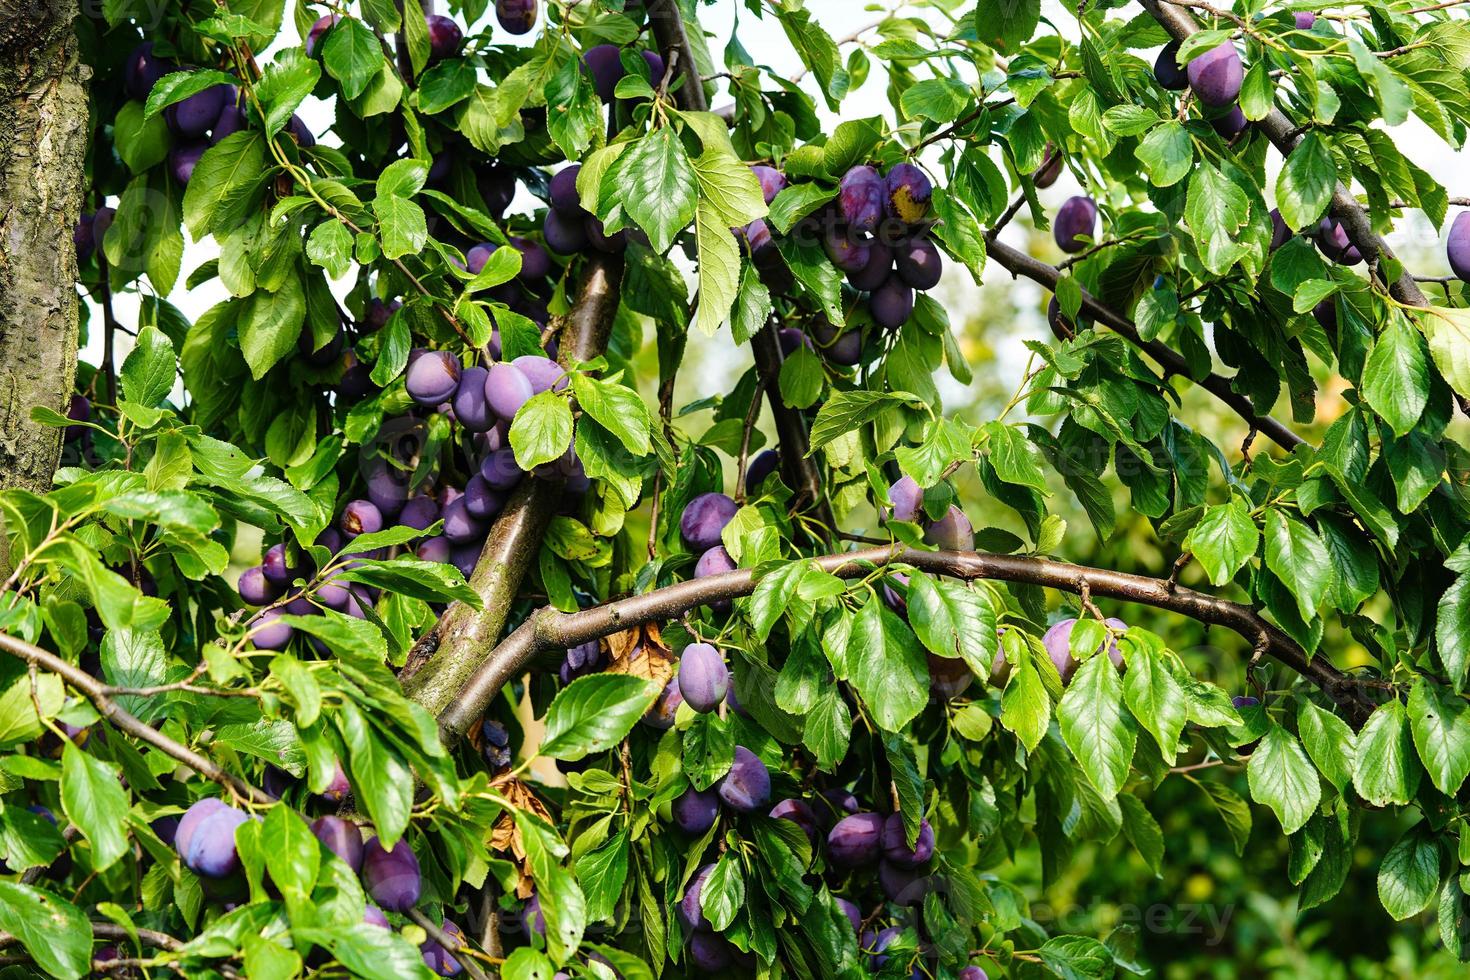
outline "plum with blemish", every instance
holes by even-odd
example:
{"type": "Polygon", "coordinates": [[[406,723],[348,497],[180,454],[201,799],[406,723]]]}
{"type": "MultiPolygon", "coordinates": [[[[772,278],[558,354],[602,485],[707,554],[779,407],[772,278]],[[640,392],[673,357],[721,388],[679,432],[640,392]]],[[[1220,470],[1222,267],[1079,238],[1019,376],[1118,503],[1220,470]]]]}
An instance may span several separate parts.
{"type": "Polygon", "coordinates": [[[405,377],[405,388],[408,394],[417,404],[427,407],[435,407],[451,399],[458,389],[462,373],[462,364],[456,356],[446,351],[426,351],[410,362],[405,377]]]}
{"type": "Polygon", "coordinates": [[[382,530],[384,526],[384,517],[380,509],[370,501],[358,499],[349,502],[344,508],[339,520],[339,527],[350,539],[362,534],[370,534],[382,530]]]}
{"type": "Polygon", "coordinates": [[[884,204],[887,215],[909,225],[919,224],[927,217],[932,200],[933,186],[927,175],[913,163],[902,162],[891,167],[884,177],[884,204]]]}

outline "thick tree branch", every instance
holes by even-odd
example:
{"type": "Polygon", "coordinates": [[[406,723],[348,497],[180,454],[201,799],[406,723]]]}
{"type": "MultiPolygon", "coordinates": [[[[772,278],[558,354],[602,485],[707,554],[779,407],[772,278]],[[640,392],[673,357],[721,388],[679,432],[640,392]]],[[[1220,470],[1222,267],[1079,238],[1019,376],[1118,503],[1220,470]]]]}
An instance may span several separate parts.
{"type": "MultiPolygon", "coordinates": [[[[1365,719],[1371,706],[1360,696],[1363,685],[1344,675],[1323,657],[1310,657],[1298,644],[1248,606],[1175,586],[1162,579],[1038,558],[977,552],[925,551],[895,545],[811,558],[820,569],[841,577],[859,577],[875,566],[899,563],[927,572],[968,580],[986,579],[1030,584],[1095,598],[1109,598],[1151,606],[1234,631],[1254,643],[1263,641],[1265,653],[1318,685],[1356,725],[1365,719]]],[[[752,570],[741,570],[687,581],[573,613],[563,613],[549,606],[536,612],[498,645],[457,698],[438,716],[442,735],[448,743],[465,733],[507,682],[526,669],[538,653],[576,645],[653,621],[671,619],[701,605],[750,595],[757,583],[752,570]]]]}
{"type": "MultiPolygon", "coordinates": [[[[1330,211],[1371,268],[1380,255],[1392,258],[1393,253],[1384,240],[1373,230],[1371,221],[1363,207],[1354,197],[1348,188],[1339,182],[1334,190],[1330,211]]],[[[1176,41],[1182,41],[1201,29],[1191,14],[1166,0],[1140,0],[1142,5],[1176,41]]],[[[1273,108],[1265,118],[1253,123],[1284,156],[1289,155],[1303,137],[1298,127],[1279,110],[1273,108]]],[[[1389,286],[1390,294],[1401,303],[1420,307],[1428,306],[1430,302],[1406,269],[1389,286]]]]}
{"type": "MultiPolygon", "coordinates": [[[[494,646],[504,627],[513,601],[560,501],[564,478],[526,477],[493,526],[469,583],[481,598],[483,608],[479,610],[455,602],[413,648],[399,677],[408,695],[435,713],[444,708],[478,667],[483,654],[494,646]]],[[[603,354],[619,302],[623,258],[599,253],[588,258],[581,272],[581,287],[575,304],[560,326],[559,359],[564,366],[589,361],[603,354]]]]}
{"type": "Polygon", "coordinates": [[[79,668],[45,650],[17,638],[0,633],[0,649],[38,668],[58,676],[69,686],[90,700],[104,718],[121,731],[150,745],[208,779],[218,783],[240,798],[262,805],[273,803],[273,798],[228,772],[212,761],[163,734],[120,707],[105,692],[104,685],[79,668]]]}
{"type": "MultiPolygon", "coordinates": [[[[1176,375],[1194,380],[1188,365],[1182,356],[1161,342],[1142,340],[1133,322],[1083,290],[1081,307],[1095,320],[1105,325],[1160,364],[1168,375],[1176,375]]],[[[1253,427],[1288,451],[1305,440],[1273,417],[1258,415],[1249,399],[1234,389],[1227,378],[1211,373],[1196,383],[1213,394],[1253,427]]],[[[987,255],[1014,275],[1024,276],[1054,291],[1061,276],[1058,269],[991,237],[987,242],[987,255]]]]}

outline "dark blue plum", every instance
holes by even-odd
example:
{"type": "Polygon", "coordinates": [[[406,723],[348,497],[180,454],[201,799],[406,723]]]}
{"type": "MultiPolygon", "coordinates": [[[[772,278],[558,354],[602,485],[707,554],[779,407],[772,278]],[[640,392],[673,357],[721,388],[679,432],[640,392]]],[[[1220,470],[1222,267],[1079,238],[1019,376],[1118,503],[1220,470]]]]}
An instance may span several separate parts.
{"type": "Polygon", "coordinates": [[[503,448],[491,452],[481,464],[480,474],[491,489],[504,492],[513,489],[524,476],[524,471],[516,464],[513,449],[503,448]]]}
{"type": "Polygon", "coordinates": [[[223,107],[219,115],[210,128],[209,143],[215,145],[222,141],[227,137],[248,127],[248,119],[243,109],[232,101],[223,107]]]}
{"type": "Polygon", "coordinates": [[[1047,142],[1042,162],[1032,174],[1033,184],[1039,189],[1045,189],[1051,187],[1062,174],[1064,163],[1064,158],[1053,143],[1047,142]]]}
{"type": "Polygon", "coordinates": [[[928,820],[921,820],[919,835],[914,846],[910,848],[907,843],[903,819],[899,813],[893,813],[886,819],[881,838],[883,857],[889,862],[901,868],[914,869],[926,864],[933,856],[935,841],[934,831],[928,820]]]}
{"type": "Polygon", "coordinates": [[[933,888],[934,883],[928,872],[922,869],[911,869],[900,866],[886,860],[879,861],[878,876],[880,887],[888,901],[907,907],[916,907],[921,904],[926,893],[933,888]]]}
{"type": "MultiPolygon", "coordinates": [[[[423,961],[435,975],[442,977],[453,977],[462,972],[463,967],[457,958],[434,938],[429,937],[420,948],[423,961]]],[[[454,945],[455,951],[467,945],[461,929],[453,922],[446,918],[441,925],[441,930],[454,945]]]]}
{"type": "Polygon", "coordinates": [[[1355,265],[1362,261],[1362,255],[1356,245],[1352,244],[1345,229],[1338,221],[1327,215],[1319,221],[1317,241],[1319,248],[1327,258],[1336,263],[1346,266],[1355,265]]]}
{"type": "Polygon", "coordinates": [[[422,884],[418,859],[406,841],[399,840],[391,850],[384,849],[375,836],[365,846],[361,877],[365,890],[379,906],[389,911],[404,913],[414,907],[420,897],[422,884]]]}
{"type": "Polygon", "coordinates": [[[769,812],[769,816],[776,819],[785,819],[798,825],[815,846],[818,833],[817,819],[809,804],[800,799],[788,798],[777,803],[769,812]]]}
{"type": "Polygon", "coordinates": [[[534,284],[547,278],[552,272],[553,264],[546,250],[538,243],[523,237],[515,236],[510,238],[511,245],[522,255],[522,265],[518,277],[523,283],[534,284]]]}
{"type": "Polygon", "coordinates": [[[834,266],[845,273],[852,274],[864,270],[869,264],[872,258],[872,247],[869,243],[851,241],[843,231],[834,228],[826,231],[823,237],[823,243],[827,256],[834,266]]]}
{"type": "Polygon", "coordinates": [[[425,531],[440,519],[440,507],[433,497],[426,495],[420,495],[409,500],[403,508],[398,517],[398,523],[403,526],[425,531]]]}
{"type": "Polygon", "coordinates": [[[465,510],[469,517],[484,522],[494,518],[504,506],[505,498],[502,493],[491,488],[483,476],[477,474],[468,481],[462,498],[465,510]]]}
{"type": "MultiPolygon", "coordinates": [[[[695,571],[695,577],[700,578],[727,573],[733,571],[738,567],[725,548],[721,545],[705,551],[696,562],[695,571]]],[[[717,606],[721,608],[728,608],[728,601],[721,601],[717,606]]]]}
{"type": "Polygon", "coordinates": [[[914,290],[896,273],[891,273],[880,287],[871,292],[869,299],[869,306],[874,322],[887,330],[895,330],[906,323],[913,311],[915,300],[914,290]]]}
{"type": "Polygon", "coordinates": [[[852,287],[863,292],[872,292],[883,286],[891,276],[895,265],[893,248],[875,239],[869,246],[869,256],[867,264],[858,271],[848,273],[847,278],[852,287]]]}
{"type": "Polygon", "coordinates": [[[199,138],[204,136],[216,122],[225,106],[234,103],[236,94],[233,85],[219,84],[205,89],[167,107],[164,118],[175,134],[188,138],[199,138]]]}
{"type": "Polygon", "coordinates": [[[625,229],[621,229],[614,233],[609,234],[605,229],[603,222],[595,216],[589,216],[584,223],[587,235],[592,247],[606,254],[622,254],[626,249],[628,233],[625,229]]]}
{"type": "Polygon", "coordinates": [[[331,28],[341,20],[340,15],[334,14],[329,14],[321,17],[312,24],[305,40],[305,50],[309,56],[315,54],[318,46],[331,28]]]}
{"type": "Polygon", "coordinates": [[[237,585],[237,589],[241,598],[248,606],[267,606],[281,595],[281,588],[267,578],[261,566],[254,566],[241,573],[237,585]]]}
{"type": "Polygon", "coordinates": [[[1163,88],[1173,91],[1181,91],[1189,86],[1189,79],[1186,71],[1178,65],[1177,58],[1180,43],[1171,40],[1161,51],[1155,62],[1154,69],[1155,78],[1163,88]]]}
{"type": "Polygon", "coordinates": [[[752,752],[743,746],[736,745],[731,770],[718,782],[718,792],[725,804],[738,812],[751,813],[763,808],[769,799],[771,790],[771,776],[765,764],[752,752]]]}
{"type": "Polygon", "coordinates": [[[169,152],[167,160],[170,175],[182,185],[187,186],[200,159],[209,148],[209,144],[202,140],[181,143],[173,147],[169,152]]]}
{"type": "Polygon", "coordinates": [[[932,240],[927,237],[916,237],[897,247],[895,255],[895,268],[900,279],[909,286],[920,291],[927,291],[937,285],[942,275],[942,260],[939,250],[932,240]]]}
{"type": "Polygon", "coordinates": [[[249,815],[214,798],[207,798],[194,804],[181,820],[175,839],[175,846],[185,866],[200,876],[216,879],[226,878],[239,868],[239,857],[235,843],[235,830],[250,819],[249,815]]]}
{"type": "Polygon", "coordinates": [[[694,497],[685,507],[680,518],[680,531],[684,542],[693,551],[704,552],[721,543],[721,534],[725,526],[732,520],[739,508],[735,501],[723,493],[707,492],[694,497]]]}
{"type": "Polygon", "coordinates": [[[701,931],[710,932],[711,928],[702,911],[700,898],[703,886],[714,870],[715,864],[711,863],[700,868],[690,881],[679,903],[679,917],[687,927],[693,931],[701,931]]]}
{"type": "Polygon", "coordinates": [[[124,64],[124,87],[127,95],[131,98],[139,100],[146,100],[156,82],[169,72],[176,69],[172,60],[154,54],[154,43],[149,41],[144,42],[133,49],[124,64]]]}
{"type": "Polygon", "coordinates": [[[463,31],[452,18],[439,14],[428,14],[425,19],[427,23],[430,43],[430,64],[458,54],[464,38],[463,31]]]}
{"type": "Polygon", "coordinates": [[[328,815],[319,818],[311,823],[310,830],[324,846],[348,865],[356,873],[361,870],[364,856],[364,846],[361,833],[355,824],[336,816],[328,815]]]}
{"type": "Polygon", "coordinates": [[[707,643],[694,643],[685,647],[680,657],[678,672],[680,690],[686,702],[697,712],[705,713],[715,710],[724,699],[729,688],[730,674],[724,658],[716,647],[707,643]]]}
{"type": "Polygon", "coordinates": [[[601,669],[604,662],[601,646],[598,641],[593,640],[567,649],[562,663],[559,669],[559,674],[563,684],[601,669]]]}
{"type": "Polygon", "coordinates": [[[523,355],[511,361],[511,365],[521,372],[530,383],[533,393],[539,393],[549,390],[563,391],[568,385],[568,378],[565,370],[555,361],[550,358],[538,355],[523,355]]]}
{"type": "Polygon", "coordinates": [[[779,465],[779,457],[776,450],[768,449],[760,452],[751,458],[747,466],[745,477],[745,486],[747,495],[754,495],[764,482],[766,478],[777,470],[779,465]]]}
{"type": "Polygon", "coordinates": [[[883,180],[873,166],[859,165],[851,168],[843,176],[839,184],[838,211],[854,235],[870,235],[875,231],[884,213],[885,188],[883,180]]]}
{"type": "Polygon", "coordinates": [[[1274,252],[1286,243],[1292,236],[1291,230],[1286,224],[1280,213],[1279,209],[1274,208],[1269,212],[1272,224],[1272,236],[1270,244],[1270,251],[1274,252]]]}
{"type": "Polygon", "coordinates": [[[462,545],[483,538],[487,530],[486,524],[469,514],[465,497],[461,495],[445,506],[443,510],[443,536],[454,545],[462,545]]]}
{"type": "Polygon", "coordinates": [[[485,394],[485,383],[489,372],[480,366],[472,366],[463,371],[460,384],[452,402],[455,419],[470,432],[485,432],[492,428],[498,420],[490,407],[485,394]]]}
{"type": "Polygon", "coordinates": [[[592,77],[594,90],[603,102],[612,101],[617,83],[623,76],[625,72],[622,65],[618,46],[611,44],[603,44],[592,47],[584,53],[583,60],[585,66],[592,77]]]}
{"type": "Polygon", "coordinates": [[[1078,195],[1070,198],[1059,209],[1053,224],[1054,239],[1059,248],[1065,252],[1072,253],[1080,252],[1087,247],[1087,242],[1082,239],[1092,239],[1095,234],[1097,214],[1097,206],[1089,196],[1078,195]]]}
{"type": "Polygon", "coordinates": [[[548,198],[551,208],[561,216],[578,222],[578,226],[587,213],[580,203],[580,195],[577,189],[576,182],[582,164],[574,163],[556,173],[550,180],[548,187],[548,198]]]}
{"type": "Polygon", "coordinates": [[[289,585],[295,579],[302,576],[305,569],[300,561],[293,565],[289,561],[289,550],[285,543],[277,543],[265,551],[262,560],[261,567],[267,580],[281,586],[289,585]]]}
{"type": "Polygon", "coordinates": [[[467,544],[456,546],[451,550],[451,561],[466,580],[470,579],[478,564],[483,547],[483,541],[474,541],[467,544]]]}
{"type": "Polygon", "coordinates": [[[713,933],[696,931],[690,935],[688,943],[689,963],[694,969],[707,973],[716,973],[729,969],[735,961],[736,949],[725,937],[713,933]]]}
{"type": "Polygon", "coordinates": [[[1210,119],[1211,126],[1221,137],[1227,140],[1232,140],[1247,128],[1248,121],[1239,106],[1231,106],[1227,111],[1210,119]]]}
{"type": "Polygon", "coordinates": [[[861,948],[869,954],[870,969],[875,972],[881,969],[888,961],[889,957],[881,954],[901,935],[902,930],[896,927],[889,927],[875,933],[870,930],[863,933],[861,940],[861,948]]]}
{"type": "Polygon", "coordinates": [[[360,327],[363,332],[375,332],[385,327],[395,312],[402,307],[402,302],[397,299],[386,302],[376,296],[368,301],[360,327]]]}
{"type": "Polygon", "coordinates": [[[571,255],[586,250],[590,245],[584,217],[566,217],[559,211],[552,209],[547,212],[543,224],[543,236],[548,248],[561,255],[571,255]]]}
{"type": "Polygon", "coordinates": [[[757,177],[761,187],[764,200],[767,205],[771,204],[779,193],[787,186],[787,180],[781,171],[767,165],[753,165],[751,169],[753,174],[757,177]]]}
{"type": "Polygon", "coordinates": [[[1244,69],[1233,42],[1227,41],[1190,60],[1186,68],[1186,74],[1192,91],[1202,104],[1217,108],[1223,108],[1233,105],[1239,96],[1244,76],[1244,69]]]}
{"type": "Polygon", "coordinates": [[[481,753],[487,765],[493,773],[497,774],[509,769],[513,760],[513,756],[510,743],[510,734],[504,725],[488,717],[481,722],[481,753]]]}
{"type": "Polygon", "coordinates": [[[371,500],[352,500],[346,505],[339,519],[339,527],[350,539],[366,533],[374,533],[383,529],[385,521],[381,511],[371,500]]]}
{"type": "Polygon", "coordinates": [[[692,786],[672,802],[672,814],[674,823],[684,833],[695,836],[703,835],[713,826],[718,815],[720,801],[718,793],[714,788],[703,791],[696,790],[692,786]]]}
{"type": "Polygon", "coordinates": [[[519,410],[535,393],[530,380],[515,364],[498,361],[489,368],[483,385],[486,398],[492,411],[501,419],[511,421],[519,410]]]}
{"type": "Polygon", "coordinates": [[[872,864],[879,857],[884,821],[883,815],[875,813],[858,813],[839,819],[827,836],[828,859],[838,869],[849,869],[872,864]]]}
{"type": "Polygon", "coordinates": [[[642,718],[643,722],[651,727],[661,730],[668,730],[674,725],[678,708],[684,701],[679,688],[678,678],[676,674],[667,683],[664,690],[642,718]]]}
{"type": "Polygon", "coordinates": [[[497,20],[501,27],[513,35],[523,35],[529,33],[536,24],[538,9],[538,0],[496,0],[496,12],[497,20]]]}
{"type": "Polygon", "coordinates": [[[857,905],[847,899],[834,896],[834,901],[851,923],[854,933],[860,930],[863,917],[861,912],[857,905]]]}

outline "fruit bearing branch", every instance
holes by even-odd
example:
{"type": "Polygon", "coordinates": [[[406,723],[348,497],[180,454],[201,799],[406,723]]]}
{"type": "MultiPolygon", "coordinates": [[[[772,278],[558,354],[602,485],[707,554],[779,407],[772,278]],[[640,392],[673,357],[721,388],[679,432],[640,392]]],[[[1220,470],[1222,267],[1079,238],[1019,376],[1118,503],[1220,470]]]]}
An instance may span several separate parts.
{"type": "MultiPolygon", "coordinates": [[[[1343,184],[1337,183],[1333,193],[1330,210],[1370,268],[1376,266],[1380,255],[1393,258],[1393,252],[1375,231],[1365,210],[1343,184]]],[[[1142,5],[1175,41],[1183,41],[1201,29],[1188,12],[1165,0],[1140,0],[1142,5]]],[[[1279,110],[1273,108],[1267,116],[1253,123],[1284,156],[1288,156],[1301,140],[1300,130],[1279,110]]],[[[1403,270],[1389,286],[1390,294],[1401,303],[1418,307],[1428,306],[1429,302],[1410,272],[1403,270]]]]}
{"type": "Polygon", "coordinates": [[[116,728],[152,746],[175,760],[224,787],[243,799],[259,804],[274,803],[273,798],[225,770],[210,760],[165,735],[122,708],[107,695],[105,686],[84,671],[52,653],[17,638],[0,633],[0,649],[24,661],[28,664],[58,676],[69,686],[89,699],[101,714],[116,728]]]}
{"type": "MultiPolygon", "coordinates": [[[[1235,631],[1276,660],[1312,681],[1337,704],[1355,726],[1365,720],[1370,707],[1361,697],[1362,683],[1345,675],[1324,658],[1309,656],[1296,642],[1248,606],[1173,585],[1161,579],[1047,559],[980,552],[926,551],[894,545],[826,555],[811,560],[819,569],[840,577],[859,577],[876,566],[905,564],[921,571],[966,580],[986,579],[1030,584],[1095,598],[1109,598],[1152,606],[1235,631]]],[[[758,580],[751,569],[738,570],[683,582],[569,614],[546,606],[531,616],[496,647],[453,702],[438,717],[445,742],[453,742],[473,725],[505,684],[524,671],[538,654],[587,642],[657,620],[675,618],[699,606],[751,595],[758,580]]]]}
{"type": "MultiPolygon", "coordinates": [[[[503,628],[513,601],[560,500],[563,478],[536,477],[524,480],[493,527],[468,584],[482,599],[482,609],[455,602],[413,648],[400,675],[407,694],[433,712],[441,711],[479,665],[479,652],[490,649],[503,628]]],[[[576,302],[561,325],[560,359],[564,366],[589,361],[603,354],[619,302],[623,263],[622,257],[599,253],[589,258],[582,270],[581,284],[576,302]]]]}

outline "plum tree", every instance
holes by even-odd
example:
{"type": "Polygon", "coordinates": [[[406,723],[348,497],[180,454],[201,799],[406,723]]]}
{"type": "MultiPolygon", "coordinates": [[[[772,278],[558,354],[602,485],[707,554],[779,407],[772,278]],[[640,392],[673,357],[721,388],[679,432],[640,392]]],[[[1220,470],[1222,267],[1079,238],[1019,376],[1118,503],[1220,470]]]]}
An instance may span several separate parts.
{"type": "Polygon", "coordinates": [[[1384,906],[1401,970],[1449,976],[1469,954],[1466,901],[1439,859],[1463,853],[1468,659],[1467,508],[1456,483],[1470,382],[1465,340],[1470,224],[1419,150],[1470,127],[1461,8],[1229,9],[1157,0],[1031,15],[996,4],[901,3],[835,38],[818,5],[643,2],[392,4],[29,5],[7,33],[0,105],[11,125],[0,334],[9,381],[1,456],[6,618],[0,634],[0,868],[8,966],[69,977],[163,963],[183,975],[567,976],[954,977],[1269,972],[1282,957],[1271,928],[1218,954],[1036,911],[1073,891],[1144,906],[1178,882],[1181,861],[1211,869],[1215,900],[1250,915],[1288,903],[1330,928],[1302,931],[1292,955],[1316,963],[1315,935],[1333,936],[1336,959],[1372,971],[1367,894],[1384,906]],[[1285,878],[1238,862],[1246,827],[1255,847],[1292,856],[1285,878]],[[1403,231],[1446,229],[1443,254],[1403,231]]]}

